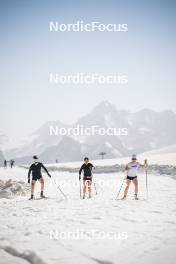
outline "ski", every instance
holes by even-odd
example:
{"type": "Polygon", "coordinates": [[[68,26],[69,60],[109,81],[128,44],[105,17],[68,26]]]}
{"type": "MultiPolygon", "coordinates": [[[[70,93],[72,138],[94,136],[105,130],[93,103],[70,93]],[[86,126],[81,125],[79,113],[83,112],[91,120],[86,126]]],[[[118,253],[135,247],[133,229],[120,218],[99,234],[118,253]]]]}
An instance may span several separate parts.
{"type": "Polygon", "coordinates": [[[44,196],[46,197],[41,197],[30,199],[32,198],[27,199],[30,201],[41,200],[50,199],[52,198],[48,197],[44,196]]]}

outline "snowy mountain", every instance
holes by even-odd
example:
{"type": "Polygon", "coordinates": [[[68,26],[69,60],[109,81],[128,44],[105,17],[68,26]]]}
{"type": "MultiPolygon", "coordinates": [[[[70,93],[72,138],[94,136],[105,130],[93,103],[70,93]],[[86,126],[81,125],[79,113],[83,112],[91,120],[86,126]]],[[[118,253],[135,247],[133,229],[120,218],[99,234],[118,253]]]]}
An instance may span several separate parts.
{"type": "Polygon", "coordinates": [[[4,165],[3,164],[4,158],[2,151],[0,151],[0,166],[4,165]]]}
{"type": "Polygon", "coordinates": [[[4,157],[3,152],[4,147],[8,140],[7,136],[1,131],[0,132],[0,166],[2,166],[4,161],[4,157]]]}
{"type": "Polygon", "coordinates": [[[133,152],[140,153],[165,147],[169,145],[176,144],[175,133],[176,135],[176,114],[171,111],[166,111],[158,112],[148,109],[144,109],[135,113],[131,113],[125,110],[117,110],[115,106],[106,101],[96,106],[90,113],[82,117],[74,124],[70,125],[66,125],[58,121],[51,121],[46,123],[36,131],[33,134],[29,142],[13,152],[13,157],[19,162],[26,162],[31,160],[31,155],[37,154],[46,162],[54,162],[57,158],[59,162],[80,160],[84,155],[88,156],[92,159],[100,159],[99,152],[106,152],[106,158],[118,158],[131,155],[133,152]],[[79,126],[89,128],[87,127],[95,126],[106,129],[112,127],[117,129],[122,128],[126,128],[128,132],[128,135],[110,136],[106,135],[102,136],[96,134],[91,136],[79,135],[80,136],[72,135],[66,136],[56,135],[50,135],[50,126],[61,128],[67,128],[79,126]]]}
{"type": "Polygon", "coordinates": [[[10,139],[6,136],[8,135],[5,135],[1,130],[0,133],[0,149],[3,150],[4,148],[8,148],[8,146],[10,139]]]}
{"type": "Polygon", "coordinates": [[[49,121],[51,122],[47,122],[38,129],[31,135],[27,138],[22,139],[18,148],[8,149],[6,152],[7,156],[19,158],[20,157],[29,156],[33,155],[34,151],[36,153],[42,153],[46,149],[52,146],[53,146],[57,145],[62,138],[63,137],[55,136],[50,136],[49,131],[49,129],[50,125],[55,126],[62,127],[66,127],[66,125],[58,121],[49,121]]]}

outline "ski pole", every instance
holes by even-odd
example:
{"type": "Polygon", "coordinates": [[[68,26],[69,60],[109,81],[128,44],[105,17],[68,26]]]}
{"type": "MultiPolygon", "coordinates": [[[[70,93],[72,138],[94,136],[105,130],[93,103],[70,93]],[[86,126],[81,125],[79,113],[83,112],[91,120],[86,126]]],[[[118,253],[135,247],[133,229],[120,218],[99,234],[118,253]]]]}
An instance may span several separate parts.
{"type": "Polygon", "coordinates": [[[81,179],[79,180],[80,192],[80,200],[82,197],[82,192],[81,179]]]}
{"type": "Polygon", "coordinates": [[[125,178],[124,178],[119,190],[118,195],[117,193],[116,201],[118,198],[120,193],[123,186],[125,179],[126,181],[126,175],[125,178]]]}
{"type": "MultiPolygon", "coordinates": [[[[94,186],[96,196],[98,194],[95,182],[94,181],[94,186]]],[[[93,173],[91,171],[92,178],[93,180],[93,173]]]]}
{"type": "Polygon", "coordinates": [[[98,195],[98,194],[95,182],[94,183],[94,187],[96,195],[98,195]]]}
{"type": "Polygon", "coordinates": [[[146,168],[146,196],[148,200],[148,172],[146,168]]]}
{"type": "Polygon", "coordinates": [[[65,193],[64,193],[60,187],[56,182],[54,179],[54,182],[56,186],[56,187],[64,197],[66,200],[67,198],[67,197],[65,193]]]}

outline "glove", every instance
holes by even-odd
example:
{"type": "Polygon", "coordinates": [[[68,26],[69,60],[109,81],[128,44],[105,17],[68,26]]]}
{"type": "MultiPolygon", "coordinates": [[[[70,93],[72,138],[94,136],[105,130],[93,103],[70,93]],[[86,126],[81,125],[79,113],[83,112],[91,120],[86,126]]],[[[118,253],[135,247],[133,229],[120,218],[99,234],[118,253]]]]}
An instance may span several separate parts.
{"type": "Polygon", "coordinates": [[[81,175],[79,175],[79,180],[81,180],[81,175]]]}
{"type": "Polygon", "coordinates": [[[144,166],[147,170],[148,165],[148,161],[146,160],[144,160],[144,166]]]}
{"type": "Polygon", "coordinates": [[[49,174],[48,175],[51,179],[51,175],[49,174]]]}
{"type": "Polygon", "coordinates": [[[28,178],[28,182],[30,185],[30,178],[28,178]]]}

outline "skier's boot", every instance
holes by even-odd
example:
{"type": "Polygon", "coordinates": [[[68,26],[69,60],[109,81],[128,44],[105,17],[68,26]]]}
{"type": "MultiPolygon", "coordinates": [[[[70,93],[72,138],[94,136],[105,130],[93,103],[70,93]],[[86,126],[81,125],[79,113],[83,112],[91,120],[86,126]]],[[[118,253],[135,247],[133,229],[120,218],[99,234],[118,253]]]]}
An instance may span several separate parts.
{"type": "Polygon", "coordinates": [[[41,191],[40,196],[42,198],[46,198],[43,193],[43,191],[41,191]]]}
{"type": "Polygon", "coordinates": [[[83,194],[83,199],[85,199],[85,194],[83,194]]]}
{"type": "Polygon", "coordinates": [[[92,197],[90,193],[89,195],[89,199],[92,197]]]}
{"type": "Polygon", "coordinates": [[[137,198],[137,193],[135,193],[135,200],[139,200],[138,196],[137,198]]]}
{"type": "Polygon", "coordinates": [[[29,200],[33,200],[34,199],[34,195],[32,193],[31,196],[29,199],[29,200]]]}
{"type": "Polygon", "coordinates": [[[128,196],[124,195],[121,200],[126,200],[126,197],[128,196]]]}

